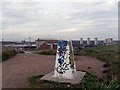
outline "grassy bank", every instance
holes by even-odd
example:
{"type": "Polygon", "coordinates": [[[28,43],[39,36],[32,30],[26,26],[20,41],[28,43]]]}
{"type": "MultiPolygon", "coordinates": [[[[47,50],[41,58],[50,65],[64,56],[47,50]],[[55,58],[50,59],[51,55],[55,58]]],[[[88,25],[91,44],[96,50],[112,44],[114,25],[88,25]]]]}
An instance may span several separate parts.
{"type": "Polygon", "coordinates": [[[68,83],[62,83],[50,81],[40,80],[41,77],[45,75],[41,75],[30,77],[28,80],[30,89],[31,88],[86,88],[87,89],[91,87],[92,88],[96,88],[97,85],[96,84],[97,78],[94,76],[88,73],[87,72],[86,76],[85,76],[83,81],[84,81],[82,84],[72,85],[68,83]]]}
{"type": "Polygon", "coordinates": [[[40,75],[31,77],[28,79],[29,87],[30,88],[58,88],[59,89],[60,88],[64,88],[65,90],[68,89],[72,89],[73,90],[75,88],[80,88],[80,90],[107,90],[105,89],[110,90],[116,90],[118,88],[118,84],[114,83],[115,82],[111,83],[111,85],[104,84],[103,80],[98,79],[96,76],[89,74],[91,73],[86,73],[85,77],[83,78],[83,82],[81,84],[77,84],[73,85],[69,83],[62,83],[50,81],[40,80],[41,77],[45,75],[40,75]]]}
{"type": "Polygon", "coordinates": [[[103,61],[107,63],[106,64],[104,67],[106,67],[109,69],[105,72],[107,72],[105,79],[107,83],[111,82],[112,81],[116,81],[116,83],[120,83],[120,71],[119,73],[120,69],[120,58],[119,60],[120,52],[120,47],[119,49],[120,46],[116,45],[113,45],[109,46],[102,46],[91,48],[86,48],[82,50],[81,50],[80,54],[83,55],[87,55],[98,58],[98,59],[103,61]]]}
{"type": "Polygon", "coordinates": [[[58,51],[54,50],[45,50],[38,52],[38,54],[47,55],[56,55],[56,52],[58,51]]]}
{"type": "Polygon", "coordinates": [[[16,55],[17,54],[15,50],[3,50],[2,53],[2,61],[4,61],[16,55]]]}

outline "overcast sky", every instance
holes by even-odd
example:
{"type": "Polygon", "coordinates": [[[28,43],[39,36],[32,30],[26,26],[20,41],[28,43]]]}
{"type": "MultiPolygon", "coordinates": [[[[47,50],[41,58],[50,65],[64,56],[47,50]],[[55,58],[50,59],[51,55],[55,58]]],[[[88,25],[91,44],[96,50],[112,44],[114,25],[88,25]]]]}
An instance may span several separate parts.
{"type": "Polygon", "coordinates": [[[34,1],[22,0],[19,2],[12,0],[6,0],[2,1],[2,33],[4,40],[13,40],[17,41],[22,40],[28,40],[31,36],[32,40],[36,40],[37,38],[44,39],[77,39],[81,38],[81,37],[85,39],[89,36],[92,40],[96,37],[100,38],[98,39],[103,39],[111,37],[115,39],[119,38],[118,37],[118,2],[114,0],[106,0],[99,2],[99,0],[95,2],[87,2],[80,0],[79,1],[81,2],[72,2],[74,1],[68,2],[69,1],[63,2],[56,2],[55,0],[51,0],[55,2],[50,2],[44,1],[46,2],[41,2],[36,0],[34,1]]]}

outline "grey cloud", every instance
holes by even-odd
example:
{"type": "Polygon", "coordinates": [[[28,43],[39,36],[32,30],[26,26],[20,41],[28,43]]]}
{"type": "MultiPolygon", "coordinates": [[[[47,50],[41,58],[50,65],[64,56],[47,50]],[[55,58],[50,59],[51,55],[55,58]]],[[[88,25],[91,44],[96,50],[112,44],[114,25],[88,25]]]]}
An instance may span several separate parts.
{"type": "MultiPolygon", "coordinates": [[[[4,33],[5,31],[4,37],[8,39],[9,38],[13,39],[17,36],[17,32],[21,30],[19,29],[23,29],[24,32],[21,31],[22,36],[21,39],[25,37],[29,37],[30,36],[38,38],[36,37],[46,38],[44,37],[50,38],[48,37],[57,38],[69,38],[73,39],[73,38],[77,39],[82,36],[83,37],[90,36],[88,37],[93,37],[99,35],[102,36],[99,38],[101,38],[105,37],[105,33],[108,33],[105,31],[111,31],[106,35],[108,36],[116,38],[116,33],[113,34],[114,30],[117,31],[117,8],[116,3],[110,5],[104,2],[82,3],[68,3],[64,2],[58,3],[53,3],[35,2],[31,2],[33,3],[27,2],[14,3],[10,2],[8,3],[4,2],[3,5],[3,27],[4,33]],[[77,30],[73,33],[69,32],[65,33],[60,33],[60,35],[55,32],[57,31],[67,29],[69,28],[74,28],[77,30]],[[12,33],[12,29],[14,29],[15,34],[7,34],[7,30],[11,30],[12,33]],[[30,35],[25,35],[25,33],[29,32],[29,30],[34,33],[28,34],[30,35]],[[102,32],[101,35],[100,35],[100,31],[102,32]],[[94,34],[94,35],[91,34],[95,33],[94,34]],[[70,34],[70,36],[67,35],[70,34]]],[[[20,39],[20,38],[21,37],[17,38],[20,39]]]]}

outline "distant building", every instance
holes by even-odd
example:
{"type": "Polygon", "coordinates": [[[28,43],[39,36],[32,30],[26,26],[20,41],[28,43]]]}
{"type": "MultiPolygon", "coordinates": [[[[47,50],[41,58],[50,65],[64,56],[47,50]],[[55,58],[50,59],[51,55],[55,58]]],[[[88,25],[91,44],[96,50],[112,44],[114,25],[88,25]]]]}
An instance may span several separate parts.
{"type": "Polygon", "coordinates": [[[114,44],[120,45],[120,40],[114,40],[114,42],[113,40],[114,44]]]}
{"type": "Polygon", "coordinates": [[[40,49],[40,48],[45,42],[45,40],[41,40],[39,39],[35,41],[36,44],[36,48],[39,49],[40,49]]]}
{"type": "Polygon", "coordinates": [[[35,42],[18,42],[6,41],[2,41],[2,48],[4,49],[5,48],[10,49],[21,50],[25,51],[23,50],[32,50],[36,48],[36,46],[35,42]]]}
{"type": "Polygon", "coordinates": [[[109,38],[105,39],[104,43],[107,45],[111,45],[114,44],[113,39],[114,38],[109,38]]]}
{"type": "MultiPolygon", "coordinates": [[[[93,39],[95,40],[90,40],[90,38],[87,38],[87,40],[83,40],[83,38],[80,38],[80,40],[72,40],[72,42],[74,50],[80,50],[82,48],[97,47],[95,46],[108,45],[119,44],[119,41],[113,41],[113,39],[111,38],[109,38],[105,40],[98,40],[98,38],[93,39]]],[[[36,46],[38,50],[44,50],[57,49],[57,44],[58,40],[42,40],[38,39],[37,41],[36,39],[36,46]]]]}
{"type": "Polygon", "coordinates": [[[94,43],[95,46],[99,45],[98,44],[98,38],[95,38],[94,43]]]}
{"type": "Polygon", "coordinates": [[[73,40],[72,42],[74,50],[76,50],[80,49],[80,41],[78,40],[73,40]]]}
{"type": "Polygon", "coordinates": [[[48,50],[57,49],[57,46],[58,40],[47,40],[39,39],[35,41],[36,43],[36,48],[39,50],[48,50]]]}
{"type": "Polygon", "coordinates": [[[87,45],[90,45],[90,38],[87,38],[87,45]]]}
{"type": "Polygon", "coordinates": [[[80,45],[83,45],[83,38],[80,38],[80,45]]]}

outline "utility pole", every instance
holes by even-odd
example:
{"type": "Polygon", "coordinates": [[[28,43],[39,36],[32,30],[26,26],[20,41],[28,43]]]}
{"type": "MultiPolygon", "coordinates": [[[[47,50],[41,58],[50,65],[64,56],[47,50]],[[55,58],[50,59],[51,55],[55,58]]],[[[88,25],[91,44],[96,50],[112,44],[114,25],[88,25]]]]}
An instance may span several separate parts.
{"type": "Polygon", "coordinates": [[[31,47],[31,37],[29,37],[29,51],[31,47]]]}

